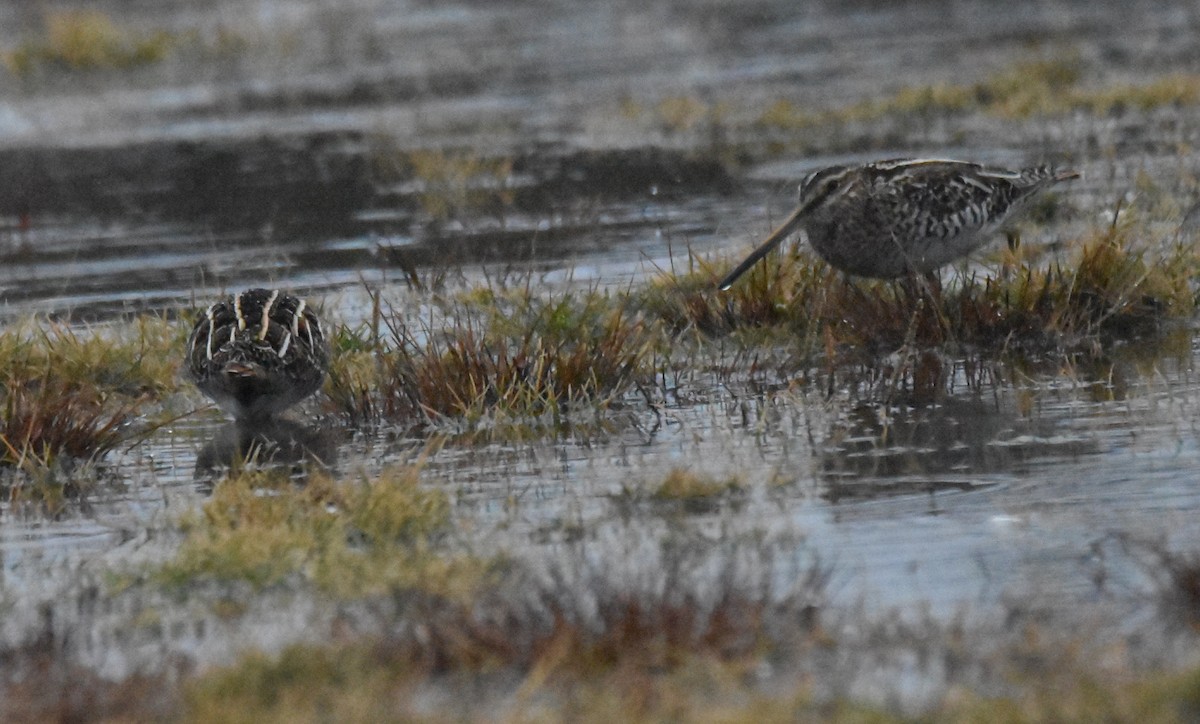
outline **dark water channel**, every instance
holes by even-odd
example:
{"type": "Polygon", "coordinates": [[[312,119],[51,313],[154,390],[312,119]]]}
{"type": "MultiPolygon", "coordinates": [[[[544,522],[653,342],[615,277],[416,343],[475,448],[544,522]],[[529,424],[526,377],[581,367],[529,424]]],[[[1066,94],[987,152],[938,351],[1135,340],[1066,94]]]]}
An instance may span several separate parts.
{"type": "MultiPolygon", "coordinates": [[[[1110,118],[1014,129],[987,118],[903,125],[867,142],[816,132],[811,146],[743,165],[727,163],[705,140],[712,127],[672,131],[656,120],[628,121],[621,104],[682,96],[726,100],[733,114],[782,94],[800,103],[833,108],[903,86],[981,76],[1046,47],[1080,55],[1112,83],[1137,73],[1200,68],[1190,44],[1200,20],[1188,3],[1141,3],[1133,21],[1123,3],[1029,3],[1021,14],[986,3],[916,3],[813,3],[617,3],[608,9],[566,2],[473,4],[359,3],[341,11],[321,3],[226,3],[187,15],[147,6],[129,17],[145,24],[212,26],[247,6],[295,12],[250,23],[264,38],[277,20],[311,53],[278,50],[197,64],[194,76],[180,59],[122,80],[54,80],[34,90],[11,81],[0,92],[0,297],[9,320],[35,312],[95,325],[131,312],[187,313],[224,290],[279,284],[322,302],[328,315],[355,324],[369,313],[368,289],[419,307],[421,293],[406,282],[410,271],[473,283],[505,270],[532,271],[549,289],[572,283],[627,286],[700,255],[743,250],[787,210],[796,178],[837,160],[915,154],[968,157],[1013,164],[1066,154],[1086,177],[1072,192],[1073,226],[1086,229],[1140,173],[1161,174],[1168,189],[1200,170],[1200,160],[1179,158],[1166,141],[1200,138],[1197,121],[1178,117],[1137,133],[1110,118]],[[388,169],[392,159],[430,148],[452,159],[482,159],[460,182],[388,169]]],[[[1127,536],[1187,551],[1200,547],[1200,381],[1195,373],[1199,341],[1187,323],[1153,341],[1113,345],[1094,365],[997,371],[995,381],[920,407],[886,406],[841,390],[830,396],[796,386],[768,392],[701,384],[654,413],[638,410],[596,440],[444,448],[428,462],[428,479],[443,481],[481,540],[537,559],[584,527],[600,558],[667,535],[674,522],[655,513],[621,514],[631,486],[650,485],[676,466],[737,475],[748,484],[746,496],[691,517],[713,543],[756,533],[796,540],[796,560],[816,555],[833,565],[835,601],[881,609],[927,606],[938,615],[1003,608],[1016,600],[1062,612],[1094,604],[1127,621],[1148,606],[1149,576],[1113,542],[1127,536]]],[[[80,567],[161,555],[145,532],[204,499],[192,480],[197,454],[224,422],[202,412],[111,460],[124,489],[61,522],[6,515],[0,527],[0,581],[15,612],[3,634],[11,639],[80,567]]],[[[363,433],[339,442],[339,469],[349,471],[414,460],[425,441],[363,433]]],[[[199,659],[222,660],[228,650],[191,630],[152,651],[84,646],[84,659],[117,673],[176,647],[199,659]]],[[[288,638],[287,628],[261,611],[255,642],[276,647],[288,638]]],[[[25,17],[9,7],[0,18],[18,28],[25,17]]],[[[1061,230],[1027,242],[1054,243],[1061,230]]]]}

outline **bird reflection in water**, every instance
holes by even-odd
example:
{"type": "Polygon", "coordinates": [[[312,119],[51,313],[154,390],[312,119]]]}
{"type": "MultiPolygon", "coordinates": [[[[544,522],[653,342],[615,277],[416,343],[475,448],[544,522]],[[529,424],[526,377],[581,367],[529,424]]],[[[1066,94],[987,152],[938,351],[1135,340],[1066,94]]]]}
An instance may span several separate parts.
{"type": "Polygon", "coordinates": [[[277,418],[251,425],[241,422],[230,423],[218,429],[197,455],[194,479],[202,491],[211,491],[213,485],[230,472],[249,468],[286,470],[291,477],[302,483],[312,472],[328,472],[335,466],[338,446],[335,430],[306,425],[289,419],[277,418]]]}

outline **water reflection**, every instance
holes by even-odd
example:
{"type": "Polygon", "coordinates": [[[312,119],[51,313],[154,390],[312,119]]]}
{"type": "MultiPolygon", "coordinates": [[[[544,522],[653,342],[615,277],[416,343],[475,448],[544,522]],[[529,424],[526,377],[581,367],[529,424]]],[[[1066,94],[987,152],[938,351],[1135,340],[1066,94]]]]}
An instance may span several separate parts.
{"type": "Polygon", "coordinates": [[[1095,438],[1058,428],[1055,420],[1024,415],[1016,400],[948,397],[938,404],[920,407],[873,405],[859,405],[833,425],[819,453],[819,470],[824,489],[821,496],[831,501],[948,490],[970,490],[993,485],[997,474],[1015,474],[1027,460],[1050,457],[1075,457],[1099,451],[1095,438]]]}
{"type": "Polygon", "coordinates": [[[208,489],[230,470],[236,470],[248,465],[258,468],[287,469],[293,477],[303,480],[313,471],[328,472],[336,465],[339,436],[337,431],[326,426],[308,425],[288,419],[278,419],[266,423],[248,424],[236,422],[225,425],[215,431],[212,438],[197,453],[194,480],[203,489],[208,489]]]}

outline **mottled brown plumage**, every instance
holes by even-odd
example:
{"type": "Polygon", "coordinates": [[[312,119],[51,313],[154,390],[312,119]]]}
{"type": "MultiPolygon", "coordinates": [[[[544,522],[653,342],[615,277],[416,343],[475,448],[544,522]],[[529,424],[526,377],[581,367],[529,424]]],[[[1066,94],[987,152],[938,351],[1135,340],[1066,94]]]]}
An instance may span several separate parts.
{"type": "Polygon", "coordinates": [[[926,273],[965,256],[986,243],[994,233],[1005,229],[1039,192],[1059,182],[1078,177],[1076,173],[1043,166],[1015,171],[952,160],[897,159],[852,166],[834,166],[812,173],[801,185],[799,207],[745,260],[719,283],[723,291],[793,231],[803,227],[814,250],[830,265],[849,274],[879,278],[894,278],[916,273],[926,273]]]}
{"type": "Polygon", "coordinates": [[[188,343],[187,370],[199,389],[240,420],[267,419],[319,390],[328,369],[329,349],[318,318],[303,300],[277,290],[251,289],[212,305],[197,319],[188,343]]]}

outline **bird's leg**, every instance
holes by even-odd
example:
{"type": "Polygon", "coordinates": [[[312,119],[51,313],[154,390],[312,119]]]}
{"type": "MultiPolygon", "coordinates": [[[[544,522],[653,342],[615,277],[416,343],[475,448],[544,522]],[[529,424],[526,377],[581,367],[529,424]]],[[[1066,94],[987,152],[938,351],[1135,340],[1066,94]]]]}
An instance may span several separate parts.
{"type": "Polygon", "coordinates": [[[925,340],[941,339],[943,330],[949,325],[943,304],[941,276],[937,270],[931,270],[920,275],[910,274],[905,278],[904,287],[911,296],[909,306],[914,332],[919,329],[920,333],[917,338],[925,340]]]}
{"type": "Polygon", "coordinates": [[[1007,278],[1012,268],[1018,264],[1018,260],[1016,254],[1020,246],[1020,234],[1016,229],[1011,229],[1004,232],[1010,254],[1005,257],[1001,267],[1001,278],[1007,278]]]}
{"type": "Polygon", "coordinates": [[[921,274],[911,273],[905,276],[902,286],[906,294],[914,301],[919,298],[927,296],[933,303],[940,303],[942,287],[940,276],[936,269],[921,274]]]}
{"type": "Polygon", "coordinates": [[[941,289],[941,281],[935,270],[921,274],[911,272],[902,277],[899,282],[899,294],[897,298],[901,303],[900,309],[904,310],[903,315],[912,319],[916,315],[924,316],[924,310],[931,308],[935,310],[940,309],[941,289]]]}
{"type": "Polygon", "coordinates": [[[926,274],[925,281],[925,287],[930,291],[931,310],[933,314],[938,321],[939,327],[944,329],[948,327],[948,320],[946,316],[946,311],[943,302],[941,277],[939,270],[931,270],[926,274]]]}
{"type": "Polygon", "coordinates": [[[899,295],[898,300],[902,301],[905,307],[911,306],[915,301],[919,292],[919,287],[916,273],[907,273],[899,280],[899,295]]]}
{"type": "Polygon", "coordinates": [[[923,288],[930,292],[935,300],[940,300],[942,289],[942,285],[940,275],[937,270],[930,270],[924,275],[923,284],[923,288]]]}
{"type": "MultiPolygon", "coordinates": [[[[840,277],[842,286],[844,290],[849,290],[849,294],[854,296],[862,303],[868,303],[868,298],[860,286],[855,281],[854,277],[848,274],[843,272],[840,277]]],[[[844,295],[842,298],[845,299],[844,295]]]]}

